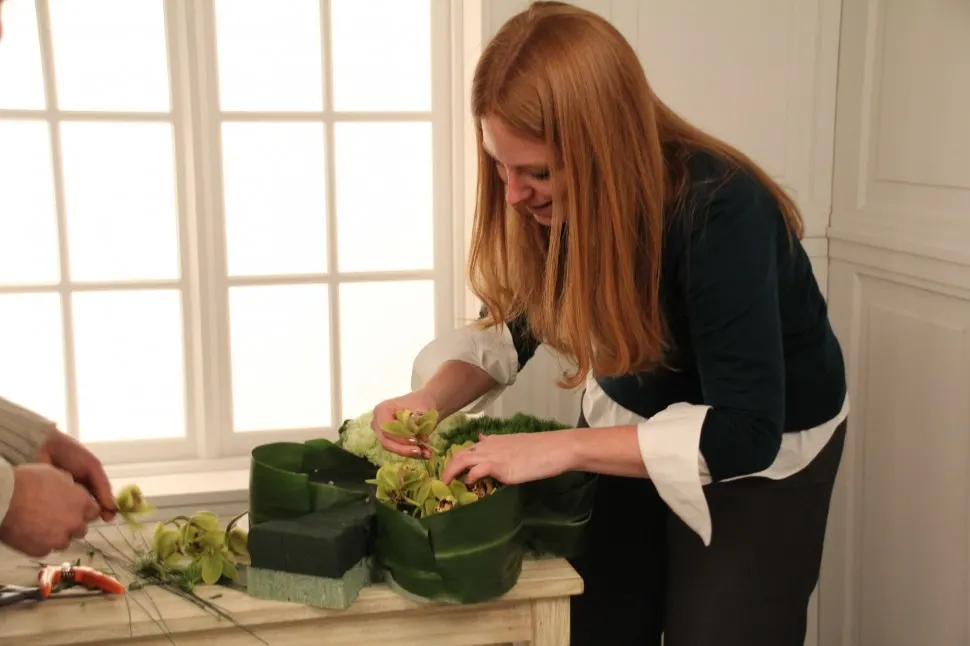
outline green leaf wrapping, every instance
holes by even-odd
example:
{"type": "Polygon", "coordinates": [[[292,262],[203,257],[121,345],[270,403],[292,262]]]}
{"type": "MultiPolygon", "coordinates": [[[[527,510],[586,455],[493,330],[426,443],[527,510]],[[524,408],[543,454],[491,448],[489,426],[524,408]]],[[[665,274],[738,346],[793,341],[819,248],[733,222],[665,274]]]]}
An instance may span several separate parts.
{"type": "Polygon", "coordinates": [[[519,487],[502,485],[491,495],[476,502],[418,520],[383,503],[377,503],[375,552],[379,562],[388,572],[394,583],[409,593],[434,602],[464,604],[482,602],[500,597],[514,587],[520,574],[525,550],[521,540],[523,521],[519,487]]]}
{"type": "MultiPolygon", "coordinates": [[[[584,472],[567,472],[554,477],[520,485],[524,524],[522,540],[530,551],[539,555],[568,558],[578,555],[584,549],[587,526],[593,511],[593,499],[598,478],[595,474],[584,472]]],[[[570,427],[556,420],[539,418],[525,413],[518,413],[506,418],[480,416],[458,426],[449,437],[448,445],[479,440],[479,435],[500,435],[563,430],[570,427]]]]}
{"type": "Polygon", "coordinates": [[[525,524],[523,540],[531,551],[539,555],[569,558],[579,555],[585,547],[586,531],[593,512],[593,500],[598,479],[596,475],[584,472],[568,472],[552,478],[530,482],[523,485],[523,509],[525,524]]]}
{"type": "Polygon", "coordinates": [[[268,520],[294,518],[342,504],[367,498],[373,494],[373,488],[364,481],[376,475],[376,467],[366,460],[351,454],[327,439],[316,439],[304,443],[282,442],[257,446],[252,452],[250,476],[249,506],[250,524],[254,525],[268,520]]]}

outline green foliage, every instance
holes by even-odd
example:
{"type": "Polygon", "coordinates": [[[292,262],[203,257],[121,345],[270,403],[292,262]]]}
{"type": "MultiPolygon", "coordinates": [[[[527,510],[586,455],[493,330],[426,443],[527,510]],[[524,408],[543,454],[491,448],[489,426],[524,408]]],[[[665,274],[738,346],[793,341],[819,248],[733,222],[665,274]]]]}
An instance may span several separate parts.
{"type": "MultiPolygon", "coordinates": [[[[416,462],[420,461],[387,451],[380,443],[372,427],[373,413],[367,412],[355,418],[345,420],[339,431],[339,437],[336,444],[346,451],[355,455],[366,459],[374,465],[379,467],[387,464],[416,462]]],[[[442,453],[450,443],[449,438],[454,429],[466,423],[469,418],[466,414],[459,412],[438,421],[431,432],[422,440],[422,444],[430,449],[432,453],[442,453]]]]}
{"type": "Polygon", "coordinates": [[[249,562],[246,531],[234,525],[240,517],[233,518],[225,528],[221,528],[216,514],[206,511],[200,511],[188,517],[180,516],[158,524],[153,535],[150,551],[140,563],[143,571],[152,573],[159,578],[181,580],[183,589],[190,589],[195,583],[214,585],[224,577],[238,583],[238,565],[249,562]]]}
{"type": "Polygon", "coordinates": [[[423,518],[448,511],[457,507],[471,504],[495,492],[496,482],[487,477],[468,487],[459,479],[454,479],[450,484],[443,483],[442,476],[449,460],[458,452],[473,444],[468,442],[462,445],[452,445],[444,455],[435,454],[428,460],[386,464],[379,469],[375,478],[367,482],[376,486],[376,499],[382,503],[417,518],[423,518]]]}
{"type": "MultiPolygon", "coordinates": [[[[520,498],[523,509],[524,523],[521,539],[532,553],[542,556],[572,557],[582,552],[586,537],[586,531],[592,512],[594,494],[598,480],[595,474],[574,471],[520,485],[520,498]]],[[[470,419],[454,428],[448,440],[454,446],[478,441],[481,436],[544,432],[570,428],[556,420],[540,418],[530,414],[518,413],[505,419],[486,416],[470,419]]]]}
{"type": "Polygon", "coordinates": [[[485,416],[467,419],[453,428],[446,441],[446,448],[455,445],[461,445],[470,442],[477,442],[480,435],[497,435],[540,432],[566,429],[570,427],[556,420],[540,418],[526,413],[518,413],[508,418],[500,418],[485,416]]]}

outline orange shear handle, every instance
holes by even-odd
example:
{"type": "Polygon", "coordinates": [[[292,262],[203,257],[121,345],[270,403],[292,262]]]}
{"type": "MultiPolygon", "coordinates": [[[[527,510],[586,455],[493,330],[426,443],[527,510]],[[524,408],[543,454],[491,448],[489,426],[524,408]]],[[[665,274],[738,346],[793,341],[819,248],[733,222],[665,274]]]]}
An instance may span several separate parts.
{"type": "Polygon", "coordinates": [[[87,566],[77,566],[70,563],[66,563],[61,566],[49,566],[42,569],[38,576],[38,588],[43,597],[49,597],[59,584],[63,583],[69,585],[79,585],[92,590],[100,590],[107,593],[116,594],[123,594],[125,590],[124,585],[116,579],[87,566]]]}
{"type": "Polygon", "coordinates": [[[76,566],[72,569],[74,582],[87,588],[100,590],[112,594],[123,594],[125,590],[124,585],[115,578],[86,566],[76,566]]]}
{"type": "Polygon", "coordinates": [[[63,567],[47,566],[40,570],[38,577],[38,586],[40,594],[45,598],[50,596],[53,590],[60,584],[62,576],[63,567]]]}

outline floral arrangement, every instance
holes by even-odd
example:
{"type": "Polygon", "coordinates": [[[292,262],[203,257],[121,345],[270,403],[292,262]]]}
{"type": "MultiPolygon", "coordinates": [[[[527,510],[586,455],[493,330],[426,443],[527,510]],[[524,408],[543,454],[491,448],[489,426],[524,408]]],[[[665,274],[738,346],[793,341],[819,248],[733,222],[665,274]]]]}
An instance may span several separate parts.
{"type": "MultiPolygon", "coordinates": [[[[136,556],[120,561],[135,577],[130,589],[157,585],[236,623],[231,616],[194,591],[199,584],[218,585],[247,590],[244,574],[260,558],[268,562],[272,550],[264,532],[258,546],[237,523],[247,513],[251,530],[264,524],[303,523],[301,531],[321,531],[332,538],[331,548],[345,541],[325,567],[359,572],[358,555],[368,562],[370,582],[385,581],[401,594],[427,601],[458,604],[476,603],[501,597],[516,584],[526,558],[569,557],[581,552],[591,511],[596,475],[572,472],[527,484],[507,485],[487,477],[468,485],[458,478],[446,485],[441,476],[454,455],[474,445],[482,435],[541,432],[566,428],[562,424],[522,413],[506,418],[457,414],[441,419],[436,411],[418,412],[400,410],[384,431],[413,439],[430,451],[430,459],[408,458],[384,450],[371,427],[372,413],[344,421],[335,440],[316,439],[301,443],[279,442],[258,446],[252,451],[249,510],[223,524],[215,514],[206,510],[157,522],[149,542],[142,538],[143,548],[129,543],[136,556]],[[353,523],[361,524],[354,532],[347,529],[353,523]]],[[[134,530],[143,529],[143,517],[155,510],[135,484],[121,489],[115,498],[122,526],[134,530]]],[[[294,539],[321,555],[319,544],[305,536],[294,539]]]]}
{"type": "Polygon", "coordinates": [[[376,486],[376,497],[379,501],[418,518],[448,511],[456,507],[471,504],[494,492],[496,485],[494,480],[487,478],[478,481],[469,487],[457,478],[447,485],[443,482],[442,475],[451,457],[458,451],[473,444],[469,442],[463,445],[452,445],[445,455],[433,455],[428,461],[415,461],[407,463],[393,462],[379,467],[375,478],[365,481],[376,486]]]}
{"type": "Polygon", "coordinates": [[[475,603],[500,597],[516,584],[524,558],[573,556],[582,549],[586,526],[591,514],[595,475],[576,472],[522,485],[507,485],[486,477],[468,486],[458,478],[446,485],[440,477],[452,457],[476,443],[482,435],[546,431],[567,428],[556,421],[519,413],[509,418],[473,417],[460,413],[441,419],[436,410],[421,412],[399,410],[383,431],[414,439],[432,453],[429,459],[404,457],[384,450],[372,428],[371,412],[343,422],[335,441],[318,439],[303,443],[271,443],[253,450],[250,493],[250,527],[263,522],[312,516],[322,523],[333,510],[334,525],[344,522],[336,510],[350,506],[373,508],[373,523],[368,531],[373,540],[368,548],[380,569],[379,577],[406,595],[432,601],[450,603],[475,603]]]}

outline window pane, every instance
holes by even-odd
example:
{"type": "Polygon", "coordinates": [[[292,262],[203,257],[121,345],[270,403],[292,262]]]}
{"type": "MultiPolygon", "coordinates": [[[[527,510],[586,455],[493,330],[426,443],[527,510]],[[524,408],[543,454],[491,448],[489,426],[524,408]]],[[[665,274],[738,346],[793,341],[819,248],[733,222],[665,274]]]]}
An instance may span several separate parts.
{"type": "Polygon", "coordinates": [[[347,419],[369,411],[382,400],[410,392],[412,367],[415,356],[435,335],[434,281],[396,281],[380,283],[348,283],[340,285],[340,321],[342,416],[347,419]]]}
{"type": "Polygon", "coordinates": [[[284,111],[323,110],[323,79],[319,0],[291,0],[269,3],[264,0],[215,0],[220,101],[222,109],[229,111],[271,110],[284,111]]]}
{"type": "Polygon", "coordinates": [[[234,427],[237,432],[327,427],[331,426],[329,308],[328,285],[238,286],[230,289],[230,328],[234,427]]]}
{"type": "MultiPolygon", "coordinates": [[[[21,0],[14,2],[6,2],[2,8],[4,32],[0,49],[0,109],[45,109],[45,99],[38,33],[34,1],[21,0]]],[[[0,138],[0,142],[6,141],[0,138]]]]}
{"type": "Polygon", "coordinates": [[[174,290],[87,292],[73,294],[73,314],[80,438],[82,442],[119,441],[180,437],[185,435],[185,418],[182,320],[180,293],[174,290]]]}
{"type": "Polygon", "coordinates": [[[336,214],[338,226],[339,266],[343,272],[430,269],[433,265],[433,180],[431,123],[339,123],[335,125],[336,214]]]}
{"type": "Polygon", "coordinates": [[[59,107],[66,110],[165,111],[170,109],[169,80],[163,0],[50,0],[50,11],[57,98],[59,107]]]}
{"type": "Polygon", "coordinates": [[[61,312],[59,294],[12,294],[0,296],[0,389],[0,396],[27,408],[56,422],[61,430],[66,430],[66,414],[61,312]]]}
{"type": "Polygon", "coordinates": [[[431,29],[430,0],[331,0],[331,18],[334,108],[339,111],[431,111],[431,29]]]}
{"type": "Polygon", "coordinates": [[[56,213],[52,174],[49,125],[45,122],[33,121],[0,121],[0,284],[56,283],[59,279],[59,266],[56,213]]]}
{"type": "Polygon", "coordinates": [[[77,281],[94,281],[177,278],[179,274],[177,209],[172,126],[161,123],[72,123],[62,123],[62,144],[71,277],[77,281]]]}
{"type": "Polygon", "coordinates": [[[228,263],[229,273],[233,275],[304,273],[322,273],[327,271],[327,252],[326,186],[323,125],[319,123],[270,124],[228,123],[223,125],[223,157],[228,263]]]}

